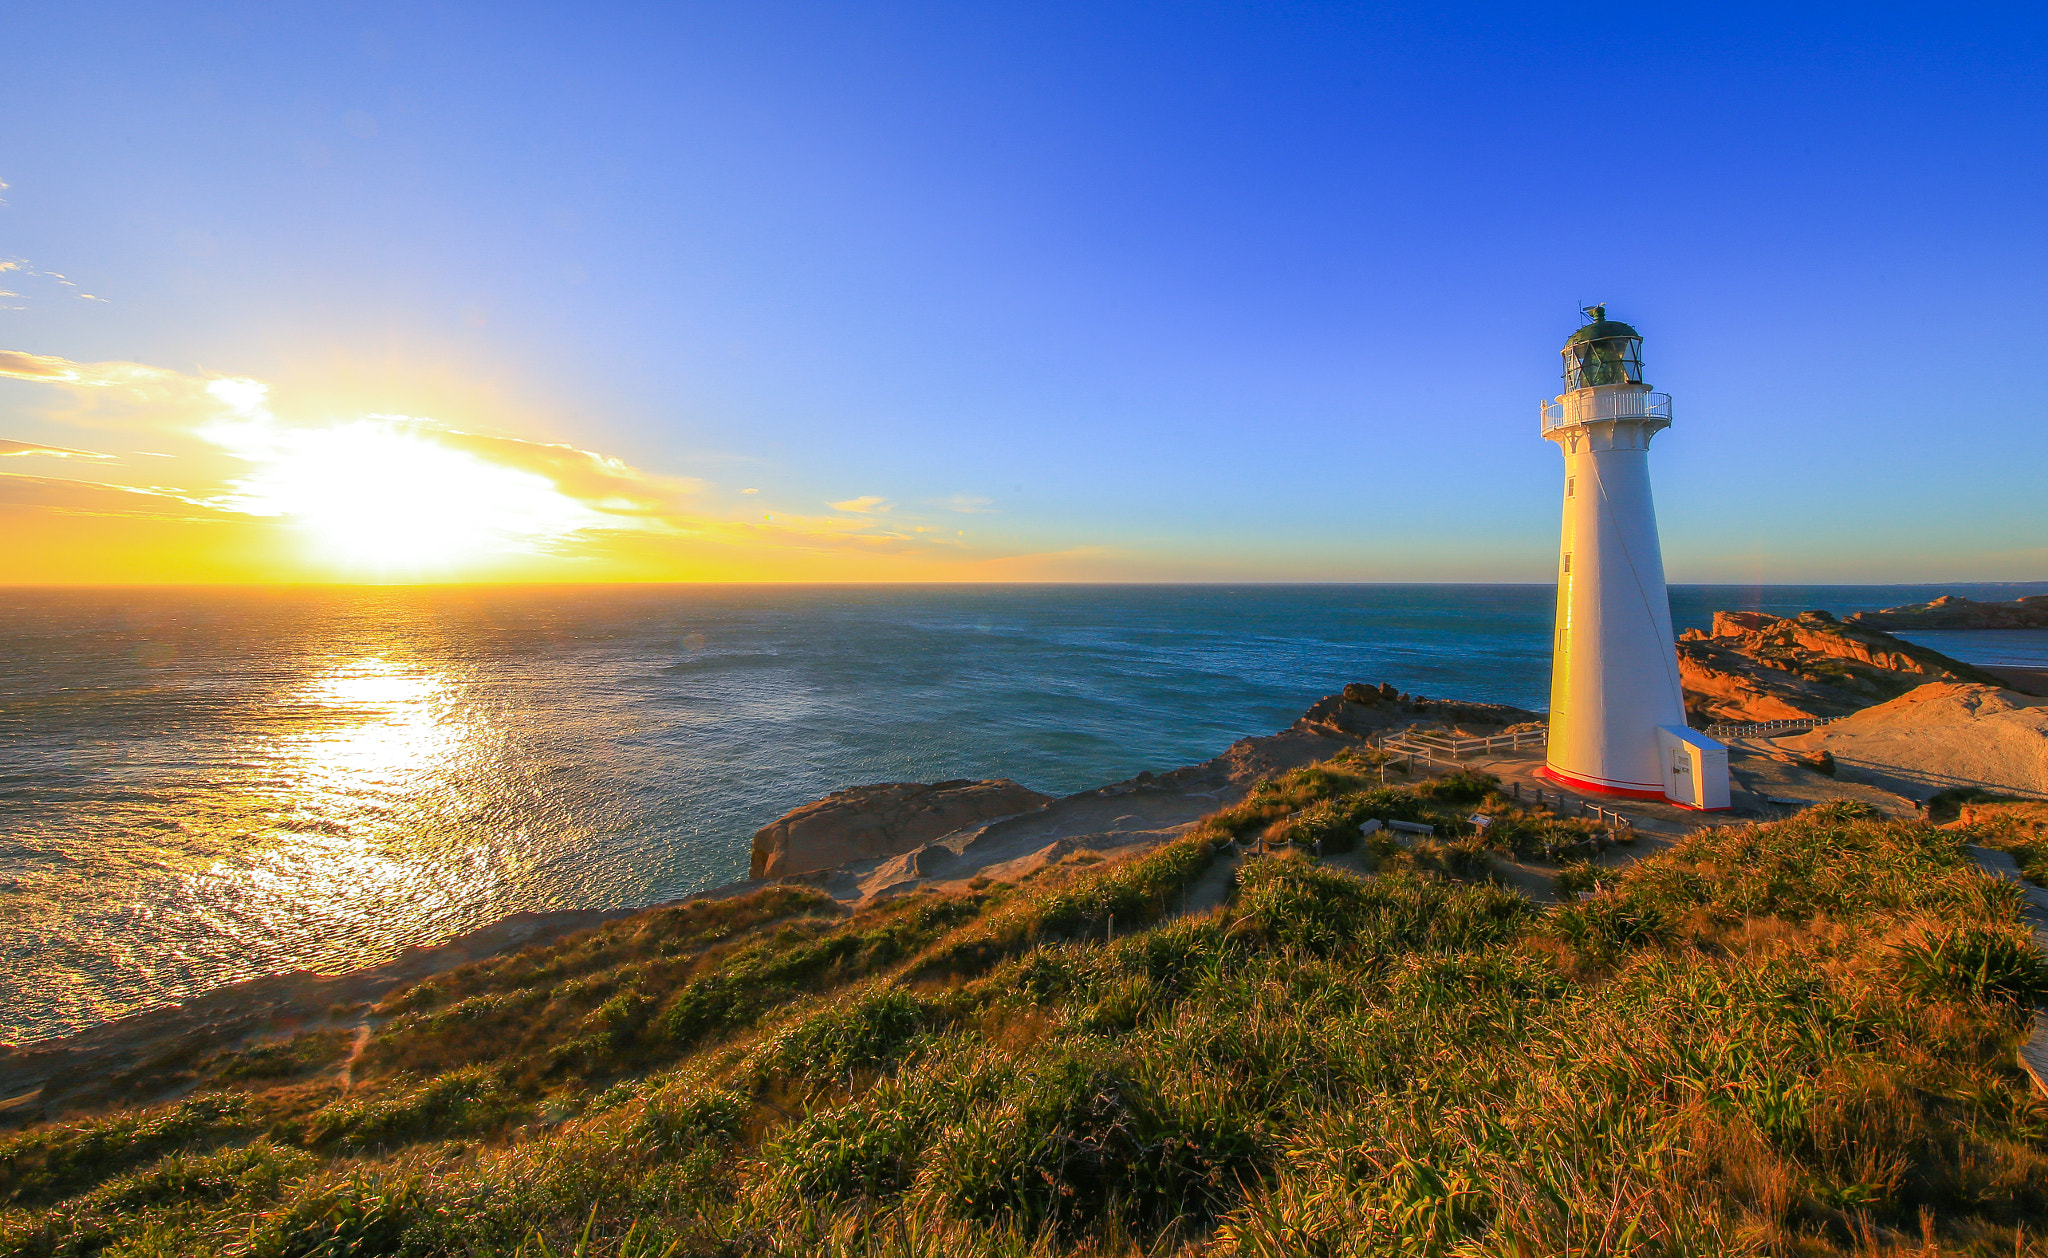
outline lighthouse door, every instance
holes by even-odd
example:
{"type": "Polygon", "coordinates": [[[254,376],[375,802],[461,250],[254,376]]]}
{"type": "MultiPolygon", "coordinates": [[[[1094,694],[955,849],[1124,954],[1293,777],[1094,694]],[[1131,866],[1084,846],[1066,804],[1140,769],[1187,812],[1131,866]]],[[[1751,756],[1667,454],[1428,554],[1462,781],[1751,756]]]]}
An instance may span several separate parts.
{"type": "Polygon", "coordinates": [[[1697,805],[1696,791],[1694,787],[1690,749],[1681,745],[1669,749],[1665,778],[1665,793],[1667,798],[1679,804],[1697,805]]]}
{"type": "Polygon", "coordinates": [[[1680,727],[1661,727],[1657,733],[1663,762],[1664,793],[1667,799],[1682,806],[1703,807],[1701,782],[1700,752],[1697,746],[1698,736],[1680,727]]]}

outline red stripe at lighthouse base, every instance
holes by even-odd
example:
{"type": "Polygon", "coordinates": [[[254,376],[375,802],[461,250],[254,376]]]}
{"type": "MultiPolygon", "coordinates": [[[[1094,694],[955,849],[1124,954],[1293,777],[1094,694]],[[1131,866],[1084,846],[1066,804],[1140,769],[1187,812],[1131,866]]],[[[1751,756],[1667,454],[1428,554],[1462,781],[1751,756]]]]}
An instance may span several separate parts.
{"type": "Polygon", "coordinates": [[[1731,811],[1728,807],[1710,809],[1670,799],[1660,787],[1652,788],[1601,784],[1563,772],[1550,765],[1546,765],[1535,770],[1534,775],[1578,791],[1615,797],[1658,801],[1678,807],[1696,811],[1731,811]]]}
{"type": "Polygon", "coordinates": [[[1562,772],[1553,766],[1546,765],[1534,771],[1536,775],[1571,789],[1610,796],[1664,801],[1666,797],[1661,786],[1646,788],[1641,787],[1603,784],[1562,772]]]}

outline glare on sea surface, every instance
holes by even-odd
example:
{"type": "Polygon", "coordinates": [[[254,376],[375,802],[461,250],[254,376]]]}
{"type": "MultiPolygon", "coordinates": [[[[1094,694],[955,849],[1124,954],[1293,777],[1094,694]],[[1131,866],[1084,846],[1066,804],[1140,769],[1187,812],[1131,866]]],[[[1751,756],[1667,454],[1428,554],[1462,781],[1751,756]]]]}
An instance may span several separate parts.
{"type": "Polygon", "coordinates": [[[502,873],[481,849],[453,850],[420,840],[419,828],[435,813],[464,807],[453,781],[457,768],[473,760],[488,732],[454,695],[450,677],[378,657],[335,661],[300,688],[291,726],[270,741],[261,788],[277,809],[278,824],[247,855],[217,863],[197,879],[194,893],[215,907],[216,925],[252,941],[302,934],[307,925],[348,926],[349,937],[419,938],[420,924],[502,879],[502,873]]]}
{"type": "Polygon", "coordinates": [[[237,482],[242,510],[288,518],[310,532],[326,559],[346,569],[395,576],[445,572],[507,552],[529,551],[598,522],[596,514],[563,493],[545,475],[489,461],[442,443],[435,435],[401,419],[369,418],[316,429],[264,428],[257,469],[237,482]]]}

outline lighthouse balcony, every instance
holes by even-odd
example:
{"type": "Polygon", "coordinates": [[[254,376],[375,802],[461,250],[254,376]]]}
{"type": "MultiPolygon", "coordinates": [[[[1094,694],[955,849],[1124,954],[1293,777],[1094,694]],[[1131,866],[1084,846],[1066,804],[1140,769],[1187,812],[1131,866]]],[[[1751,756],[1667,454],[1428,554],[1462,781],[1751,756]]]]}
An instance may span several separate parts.
{"type": "Polygon", "coordinates": [[[1589,389],[1572,392],[1539,404],[1541,430],[1545,432],[1558,428],[1606,420],[1650,420],[1668,424],[1672,417],[1672,401],[1669,394],[1655,392],[1594,390],[1589,389]]]}

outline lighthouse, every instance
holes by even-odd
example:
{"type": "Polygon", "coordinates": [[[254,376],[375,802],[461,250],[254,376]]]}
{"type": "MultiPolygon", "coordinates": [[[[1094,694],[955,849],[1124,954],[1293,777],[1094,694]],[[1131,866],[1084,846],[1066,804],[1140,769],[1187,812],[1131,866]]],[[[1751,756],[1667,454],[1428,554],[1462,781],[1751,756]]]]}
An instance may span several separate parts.
{"type": "Polygon", "coordinates": [[[1564,457],[1564,491],[1546,776],[1576,790],[1666,801],[1690,808],[1720,810],[1730,806],[1726,747],[1688,728],[1649,478],[1648,453],[1652,437],[1672,424],[1671,398],[1643,382],[1640,335],[1630,325],[1608,319],[1603,305],[1586,309],[1589,319],[1562,348],[1564,393],[1540,405],[1542,436],[1558,445],[1564,457]]]}

